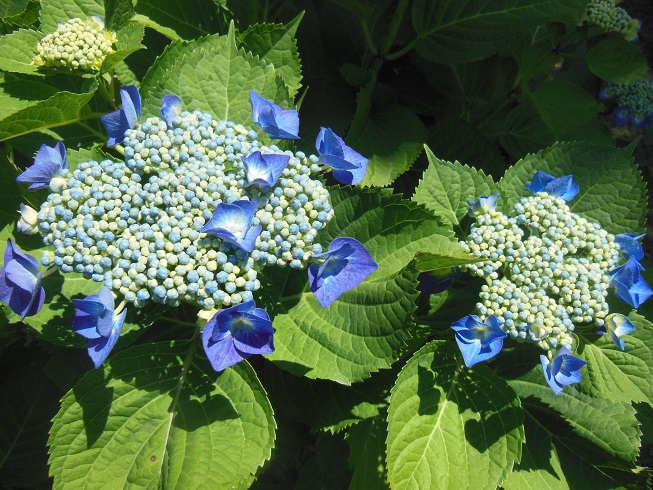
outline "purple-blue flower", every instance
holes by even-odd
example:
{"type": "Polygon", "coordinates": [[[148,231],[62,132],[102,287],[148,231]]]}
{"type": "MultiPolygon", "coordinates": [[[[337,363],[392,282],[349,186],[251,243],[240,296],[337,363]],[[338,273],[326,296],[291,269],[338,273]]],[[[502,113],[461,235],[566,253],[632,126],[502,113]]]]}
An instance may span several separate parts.
{"type": "Polygon", "coordinates": [[[334,239],[329,245],[327,252],[313,255],[315,259],[323,261],[317,264],[311,264],[308,269],[309,285],[316,298],[323,308],[327,307],[337,299],[345,292],[359,285],[366,277],[377,269],[378,265],[364,246],[358,241],[352,238],[343,237],[334,239]]]}
{"type": "Polygon", "coordinates": [[[114,146],[122,143],[124,138],[124,133],[135,126],[137,121],[141,114],[141,98],[137,87],[133,85],[126,85],[120,89],[120,94],[122,102],[122,108],[105,115],[100,118],[109,136],[107,145],[114,146]]]}
{"type": "Polygon", "coordinates": [[[550,361],[548,357],[544,355],[540,356],[541,361],[546,381],[557,396],[563,391],[563,386],[581,382],[581,376],[579,371],[587,362],[570,354],[567,345],[559,349],[554,358],[550,361]]]}
{"type": "Polygon", "coordinates": [[[299,117],[297,111],[290,109],[284,109],[262,97],[252,90],[250,90],[250,99],[252,107],[252,116],[253,122],[272,138],[287,140],[299,139],[299,117]]]}
{"type": "Polygon", "coordinates": [[[622,314],[617,313],[613,313],[606,316],[604,326],[598,330],[598,333],[602,335],[608,332],[612,340],[622,351],[625,350],[625,346],[624,342],[620,337],[629,334],[635,330],[635,327],[632,323],[629,318],[622,314]]]}
{"type": "Polygon", "coordinates": [[[580,189],[577,184],[573,182],[573,177],[569,175],[557,178],[551,175],[541,171],[537,171],[530,184],[525,184],[525,187],[535,194],[541,192],[546,192],[550,195],[559,197],[566,201],[573,199],[580,189]]]}
{"type": "Polygon", "coordinates": [[[218,311],[207,323],[202,333],[202,341],[206,355],[215,371],[221,371],[255,354],[269,354],[274,352],[272,323],[266,311],[256,306],[254,301],[248,301],[238,305],[218,311]]]}
{"type": "Polygon", "coordinates": [[[468,315],[452,324],[451,327],[455,332],[455,339],[461,351],[466,366],[471,367],[480,362],[485,361],[497,355],[503,347],[503,341],[507,334],[501,328],[497,318],[493,315],[488,316],[485,324],[477,315],[468,315]]]}
{"type": "Polygon", "coordinates": [[[614,109],[613,113],[614,121],[617,126],[624,126],[630,123],[631,118],[629,109],[625,106],[619,106],[614,109]]]}
{"type": "Polygon", "coordinates": [[[72,299],[77,310],[72,325],[75,332],[88,339],[88,353],[96,368],[100,367],[106,359],[118,340],[124,323],[127,310],[123,309],[117,315],[114,311],[114,300],[111,288],[104,286],[98,294],[91,295],[83,299],[72,299]]]}
{"type": "Polygon", "coordinates": [[[477,216],[488,213],[488,212],[496,209],[497,200],[499,195],[498,193],[488,196],[482,196],[475,200],[467,200],[467,202],[470,207],[468,211],[468,216],[477,216]]]}
{"type": "Polygon", "coordinates": [[[263,154],[259,151],[250,153],[248,156],[242,158],[242,160],[248,185],[256,185],[263,191],[269,190],[277,181],[286,167],[290,159],[290,155],[280,154],[263,154]]]}
{"type": "Polygon", "coordinates": [[[4,254],[4,263],[0,271],[0,300],[8,305],[22,320],[26,317],[35,315],[43,306],[45,298],[45,292],[41,284],[42,276],[38,268],[38,263],[35,258],[21,251],[9,237],[4,254]]]}
{"type": "Polygon", "coordinates": [[[634,308],[637,308],[651,296],[653,292],[642,276],[641,271],[645,269],[638,263],[634,256],[630,256],[626,263],[610,272],[611,283],[615,289],[615,293],[617,297],[634,308]]]}
{"type": "Polygon", "coordinates": [[[253,250],[256,240],[263,228],[259,225],[252,225],[252,220],[259,204],[254,201],[241,200],[230,203],[219,203],[216,207],[212,218],[202,227],[201,231],[218,237],[248,252],[253,250]]]}
{"type": "Polygon", "coordinates": [[[344,140],[333,132],[331,129],[322,127],[317,137],[316,144],[320,162],[331,167],[334,178],[338,181],[345,184],[355,185],[362,181],[365,175],[368,163],[368,159],[364,157],[345,144],[344,140]]]}
{"type": "Polygon", "coordinates": [[[615,236],[615,241],[620,247],[621,254],[627,259],[632,256],[636,261],[640,261],[644,257],[644,253],[640,241],[646,234],[643,234],[638,236],[634,234],[628,233],[626,234],[620,234],[615,236]]]}
{"type": "Polygon", "coordinates": [[[49,147],[44,144],[42,144],[35,157],[33,165],[28,168],[15,179],[20,183],[30,183],[29,190],[35,190],[49,188],[52,179],[59,176],[62,170],[66,170],[68,167],[66,160],[66,150],[63,142],[57,142],[54,147],[49,147]]]}
{"type": "Polygon", "coordinates": [[[169,129],[173,128],[173,119],[181,114],[183,104],[181,98],[174,94],[165,95],[162,99],[162,103],[161,114],[167,125],[169,129]]]}

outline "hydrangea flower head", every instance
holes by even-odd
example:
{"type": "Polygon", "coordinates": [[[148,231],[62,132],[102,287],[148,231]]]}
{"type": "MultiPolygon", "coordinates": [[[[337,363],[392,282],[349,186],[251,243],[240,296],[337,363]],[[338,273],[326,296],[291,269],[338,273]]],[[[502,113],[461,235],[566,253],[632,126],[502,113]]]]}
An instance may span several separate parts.
{"type": "Polygon", "coordinates": [[[250,99],[252,107],[252,116],[253,122],[272,138],[287,140],[299,139],[299,117],[297,111],[290,109],[284,109],[262,97],[252,90],[250,90],[250,99]]]}
{"type": "Polygon", "coordinates": [[[181,114],[183,104],[181,98],[176,95],[172,94],[167,94],[162,99],[162,103],[161,114],[166,123],[169,129],[173,127],[173,119],[181,114]]]}
{"type": "Polygon", "coordinates": [[[38,151],[35,157],[33,165],[28,168],[16,178],[17,182],[30,184],[28,190],[35,190],[44,189],[50,187],[51,181],[59,176],[61,172],[68,168],[68,164],[66,160],[66,150],[63,142],[58,142],[52,147],[43,144],[38,151]]]}
{"type": "Polygon", "coordinates": [[[126,85],[120,89],[120,93],[122,102],[122,108],[105,115],[100,118],[109,136],[107,145],[114,146],[123,142],[125,132],[135,126],[138,119],[141,115],[141,98],[137,87],[133,85],[126,85]]]}
{"type": "Polygon", "coordinates": [[[205,224],[201,230],[202,232],[211,234],[237,246],[248,252],[253,250],[256,240],[263,228],[259,225],[252,225],[252,220],[259,204],[254,201],[240,200],[230,203],[219,203],[216,207],[213,215],[209,221],[205,224]]]}
{"type": "Polygon", "coordinates": [[[547,173],[541,171],[537,171],[531,183],[525,185],[527,189],[534,193],[545,192],[553,196],[557,196],[566,201],[573,199],[580,189],[577,184],[573,182],[573,177],[569,175],[557,178],[547,173]]]}
{"type": "Polygon", "coordinates": [[[333,175],[336,180],[344,184],[355,185],[362,181],[365,175],[368,163],[368,159],[364,157],[345,144],[344,140],[333,132],[331,129],[322,127],[318,135],[316,142],[316,147],[319,154],[319,161],[333,168],[333,175]]]}
{"type": "Polygon", "coordinates": [[[283,154],[263,154],[259,151],[251,153],[242,159],[245,171],[245,176],[249,185],[256,185],[263,191],[269,190],[277,181],[288,164],[291,156],[283,154]]]}
{"type": "Polygon", "coordinates": [[[256,308],[255,301],[249,301],[218,311],[207,323],[202,333],[202,341],[205,352],[214,370],[221,371],[255,354],[269,354],[274,352],[272,323],[266,311],[260,308],[256,308]]]}
{"type": "Polygon", "coordinates": [[[606,317],[604,326],[598,330],[599,334],[609,333],[612,340],[622,351],[625,350],[625,346],[624,341],[620,338],[624,335],[632,333],[635,329],[635,327],[629,319],[629,318],[622,314],[616,313],[612,313],[606,317]]]}
{"type": "Polygon", "coordinates": [[[627,262],[610,273],[611,283],[615,289],[617,297],[634,308],[637,308],[651,296],[653,292],[649,286],[641,275],[641,270],[644,270],[634,257],[630,256],[627,262]]]}
{"type": "Polygon", "coordinates": [[[627,259],[632,256],[637,261],[643,260],[644,254],[640,241],[646,234],[643,234],[638,236],[634,234],[629,233],[627,234],[620,234],[615,236],[615,242],[620,245],[622,255],[627,259]]]}
{"type": "Polygon", "coordinates": [[[25,205],[22,202],[20,205],[20,212],[21,216],[17,224],[17,230],[22,233],[29,235],[37,234],[39,229],[38,222],[38,214],[36,210],[29,206],[25,205]]]}
{"type": "Polygon", "coordinates": [[[547,356],[541,355],[540,357],[546,381],[557,396],[563,391],[563,386],[581,382],[580,370],[587,362],[570,354],[568,346],[564,346],[557,351],[554,358],[550,361],[547,356]]]}
{"type": "Polygon", "coordinates": [[[480,362],[485,361],[497,355],[503,347],[503,341],[507,334],[501,329],[496,316],[492,315],[488,316],[485,324],[477,315],[469,315],[451,324],[451,328],[455,331],[455,339],[461,351],[466,366],[471,367],[480,362]]]}
{"type": "Polygon", "coordinates": [[[42,276],[38,268],[38,264],[35,258],[23,252],[14,244],[12,240],[8,238],[4,256],[4,263],[0,272],[0,300],[8,305],[22,320],[26,317],[35,315],[43,306],[45,298],[45,292],[41,284],[42,276]]]}
{"type": "Polygon", "coordinates": [[[114,314],[114,300],[111,288],[104,286],[98,294],[91,295],[83,299],[72,299],[77,310],[72,325],[75,332],[88,339],[88,353],[96,368],[100,367],[106,359],[118,340],[124,323],[127,310],[123,309],[118,315],[114,314]]]}
{"type": "Polygon", "coordinates": [[[496,209],[497,200],[499,195],[498,193],[488,196],[482,196],[475,200],[467,200],[467,202],[470,207],[468,211],[468,216],[478,216],[486,213],[495,209],[496,209]]]}

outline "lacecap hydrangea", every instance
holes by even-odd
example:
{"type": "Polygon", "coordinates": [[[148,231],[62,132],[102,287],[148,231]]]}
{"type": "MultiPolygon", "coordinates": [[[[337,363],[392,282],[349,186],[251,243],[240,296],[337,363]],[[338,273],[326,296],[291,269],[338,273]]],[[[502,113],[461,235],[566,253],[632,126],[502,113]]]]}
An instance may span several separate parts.
{"type": "Polygon", "coordinates": [[[116,41],[116,35],[114,31],[105,30],[103,21],[100,17],[94,16],[85,20],[75,18],[59,23],[56,31],[47,35],[39,41],[36,47],[36,54],[33,60],[33,64],[39,66],[61,68],[70,70],[99,71],[107,55],[114,53],[113,45],[116,41]]]}
{"type": "MultiPolygon", "coordinates": [[[[223,307],[230,311],[205,324],[220,334],[203,336],[205,347],[215,369],[225,369],[225,361],[211,358],[225,355],[236,362],[253,353],[269,353],[273,347],[268,316],[255,307],[254,294],[261,286],[257,275],[262,267],[273,266],[305,269],[310,264],[311,289],[325,308],[376,269],[376,263],[364,246],[352,238],[342,237],[336,248],[321,245],[318,233],[335,215],[321,173],[325,168],[319,158],[259,143],[257,132],[235,122],[215,120],[210,113],[183,110],[181,98],[171,94],[163,98],[161,116],[150,116],[141,121],[141,98],[135,86],[121,88],[122,108],[102,118],[110,136],[108,144],[124,152],[124,160],[83,161],[72,172],[67,166],[64,146],[42,147],[33,165],[17,179],[33,188],[49,188],[50,192],[38,211],[23,211],[21,219],[25,232],[38,231],[51,249],[40,258],[42,266],[52,266],[64,273],[81,273],[85,278],[104,284],[101,295],[105,299],[109,293],[124,300],[113,315],[120,322],[124,321],[127,302],[139,307],[150,301],[175,306],[185,301],[213,314],[223,307]],[[264,340],[238,331],[244,325],[266,332],[264,340]],[[243,348],[242,340],[260,343],[260,351],[243,348]]],[[[82,316],[74,328],[103,348],[89,353],[98,367],[105,360],[121,329],[107,317],[109,300],[86,299],[82,316]],[[103,332],[96,324],[107,325],[103,332]]],[[[254,122],[279,138],[296,139],[299,123],[296,111],[283,109],[252,92],[254,122]]],[[[364,173],[368,160],[346,161],[353,149],[339,149],[342,162],[325,164],[346,172],[364,173]]]]}
{"type": "Polygon", "coordinates": [[[460,243],[463,248],[481,261],[462,268],[485,279],[476,308],[476,314],[465,317],[452,325],[467,367],[499,354],[505,338],[535,344],[547,352],[541,359],[547,381],[558,395],[563,385],[577,382],[581,379],[578,370],[586,363],[571,354],[576,346],[576,338],[573,333],[578,328],[598,329],[599,333],[608,333],[619,348],[625,349],[622,337],[635,328],[626,316],[610,312],[608,301],[609,289],[613,288],[617,297],[636,308],[653,293],[640,275],[643,254],[638,237],[629,234],[613,235],[594,222],[571,212],[567,204],[579,191],[571,176],[557,177],[539,171],[526,187],[534,193],[516,203],[510,216],[496,209],[498,194],[470,201],[470,214],[475,220],[468,237],[460,243]]]}
{"type": "Polygon", "coordinates": [[[614,121],[616,125],[621,126],[631,123],[639,128],[653,125],[653,80],[636,80],[628,83],[614,84],[606,83],[601,90],[599,95],[602,100],[610,100],[614,99],[617,102],[613,112],[614,121]]]}
{"type": "Polygon", "coordinates": [[[641,27],[641,21],[630,16],[627,11],[616,5],[623,0],[590,0],[587,6],[583,19],[585,23],[598,26],[606,32],[612,32],[621,34],[627,41],[637,41],[639,31],[641,27]]]}

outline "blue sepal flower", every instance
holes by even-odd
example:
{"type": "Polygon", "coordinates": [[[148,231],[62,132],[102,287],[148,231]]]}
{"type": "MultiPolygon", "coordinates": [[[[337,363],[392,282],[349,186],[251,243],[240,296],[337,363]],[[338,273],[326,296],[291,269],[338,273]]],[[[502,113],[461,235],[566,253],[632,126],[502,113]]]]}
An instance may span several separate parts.
{"type": "Polygon", "coordinates": [[[343,237],[335,239],[329,244],[327,252],[313,255],[314,259],[323,260],[321,264],[311,264],[308,269],[309,285],[316,298],[323,308],[327,307],[340,297],[343,293],[359,285],[366,277],[377,269],[378,265],[364,246],[358,241],[352,238],[343,237]]]}
{"type": "Polygon", "coordinates": [[[488,213],[488,212],[496,209],[497,200],[499,195],[498,193],[488,196],[482,196],[475,200],[467,200],[467,202],[470,207],[468,211],[468,216],[479,216],[488,213]]]}
{"type": "Polygon", "coordinates": [[[633,307],[637,308],[651,296],[653,292],[649,286],[641,275],[641,270],[645,270],[632,255],[627,262],[621,266],[613,270],[610,274],[611,283],[614,287],[616,296],[621,300],[633,307]]]}
{"type": "Polygon", "coordinates": [[[640,261],[644,257],[644,253],[640,241],[646,234],[643,234],[638,236],[634,234],[628,233],[626,234],[620,234],[615,236],[615,241],[620,247],[621,254],[627,259],[632,256],[636,261],[640,261]]]}
{"type": "Polygon", "coordinates": [[[319,160],[326,165],[332,167],[333,176],[339,182],[344,184],[355,185],[362,181],[365,175],[368,163],[368,159],[364,157],[345,144],[344,140],[335,134],[331,129],[322,127],[318,135],[316,142],[316,147],[319,154],[319,160]]]}
{"type": "Polygon", "coordinates": [[[91,295],[83,299],[73,299],[73,303],[77,309],[72,324],[74,331],[88,339],[88,353],[96,368],[100,367],[106,359],[118,340],[124,323],[127,310],[125,309],[116,315],[114,311],[114,298],[110,287],[104,286],[98,294],[91,295]]]}
{"type": "Polygon", "coordinates": [[[541,361],[546,381],[557,396],[563,391],[563,386],[581,382],[581,376],[579,371],[587,362],[570,354],[567,345],[559,349],[554,358],[550,361],[547,356],[543,355],[540,356],[541,361]]]}
{"type": "Polygon", "coordinates": [[[68,164],[66,160],[66,150],[63,142],[57,142],[52,148],[42,144],[35,157],[33,165],[28,168],[15,179],[20,183],[30,183],[29,190],[35,190],[48,188],[52,179],[60,175],[61,171],[68,169],[68,164]]]}
{"type": "Polygon", "coordinates": [[[260,225],[252,225],[252,220],[259,204],[255,201],[239,200],[230,204],[226,203],[219,203],[216,207],[212,218],[202,227],[201,231],[218,237],[248,252],[253,250],[257,238],[263,229],[260,225]]]}
{"type": "Polygon", "coordinates": [[[43,306],[45,298],[45,292],[41,284],[42,276],[38,268],[38,263],[35,258],[21,251],[9,237],[4,254],[4,263],[0,272],[0,300],[9,306],[22,320],[26,317],[35,315],[43,306]]]}
{"type": "Polygon", "coordinates": [[[162,99],[162,103],[161,114],[166,123],[169,128],[173,128],[173,119],[181,114],[183,104],[181,98],[174,94],[165,95],[162,99]]]}
{"type": "Polygon", "coordinates": [[[631,119],[628,107],[624,106],[619,106],[614,109],[613,113],[614,121],[617,126],[623,126],[628,125],[631,119]]]}
{"type": "Polygon", "coordinates": [[[599,329],[597,333],[602,334],[609,333],[612,340],[622,351],[625,350],[625,346],[624,342],[620,337],[631,333],[635,330],[635,326],[632,323],[629,318],[622,314],[613,313],[606,316],[604,327],[599,329]]]}
{"type": "Polygon", "coordinates": [[[569,175],[558,178],[541,171],[537,171],[531,183],[524,186],[535,194],[541,192],[546,192],[550,195],[559,197],[566,201],[573,199],[580,189],[577,184],[573,182],[573,177],[569,175]]]}
{"type": "Polygon", "coordinates": [[[122,143],[124,138],[125,131],[134,127],[141,114],[141,98],[137,87],[133,85],[128,85],[121,88],[120,92],[122,103],[122,108],[105,115],[100,118],[109,136],[107,145],[114,146],[122,143]]]}
{"type": "Polygon", "coordinates": [[[253,122],[272,138],[287,140],[299,139],[299,117],[297,111],[290,109],[284,109],[262,97],[252,90],[250,90],[250,99],[252,107],[252,116],[253,122]]]}
{"type": "Polygon", "coordinates": [[[214,370],[221,371],[255,354],[269,354],[274,352],[272,323],[266,311],[256,306],[254,301],[248,301],[238,305],[218,311],[207,323],[202,333],[202,341],[205,352],[214,370]]]}
{"type": "Polygon", "coordinates": [[[457,343],[461,351],[466,366],[471,367],[480,362],[485,361],[497,355],[503,347],[503,341],[507,334],[501,328],[497,318],[493,315],[488,316],[485,323],[481,321],[479,317],[475,315],[469,315],[451,324],[451,328],[456,332],[455,337],[457,343]]]}
{"type": "Polygon", "coordinates": [[[250,153],[248,156],[242,158],[242,160],[248,185],[256,185],[263,191],[269,190],[277,181],[286,167],[290,159],[290,155],[280,154],[263,154],[259,151],[250,153]]]}

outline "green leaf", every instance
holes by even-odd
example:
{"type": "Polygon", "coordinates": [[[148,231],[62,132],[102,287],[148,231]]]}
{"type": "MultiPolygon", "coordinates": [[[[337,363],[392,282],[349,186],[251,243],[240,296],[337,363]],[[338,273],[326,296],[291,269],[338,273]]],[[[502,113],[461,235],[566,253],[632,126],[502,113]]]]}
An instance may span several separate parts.
{"type": "Polygon", "coordinates": [[[29,0],[0,0],[0,18],[10,17],[18,15],[24,12],[27,7],[29,0]]]}
{"type": "Polygon", "coordinates": [[[474,200],[482,196],[488,196],[498,192],[498,187],[491,178],[482,171],[456,162],[452,163],[441,160],[427,147],[426,152],[429,164],[413,195],[412,200],[424,206],[445,222],[450,223],[461,233],[460,220],[467,215],[469,207],[467,200],[474,200]]]}
{"type": "Polygon", "coordinates": [[[442,225],[424,209],[389,192],[376,192],[336,188],[329,190],[335,216],[319,236],[320,243],[326,244],[338,236],[352,237],[360,241],[374,257],[380,267],[361,284],[344,294],[328,308],[323,309],[307,288],[306,273],[295,273],[288,282],[299,286],[300,293],[294,296],[286,295],[280,299],[289,310],[274,317],[276,352],[269,357],[280,366],[294,373],[313,378],[324,378],[347,384],[365,379],[374,371],[387,368],[402,355],[409,346],[421,341],[424,332],[412,326],[410,314],[414,309],[413,301],[416,297],[416,271],[406,267],[418,251],[438,253],[439,251],[457,247],[448,228],[442,225]]]}
{"type": "Polygon", "coordinates": [[[363,124],[356,136],[347,138],[347,143],[356,151],[369,159],[366,175],[360,185],[381,187],[390,185],[400,175],[410,168],[421,152],[428,135],[426,129],[419,118],[409,109],[403,106],[393,104],[385,106],[373,107],[368,118],[363,124]]]}
{"type": "Polygon", "coordinates": [[[276,24],[258,24],[250,26],[245,32],[237,36],[237,43],[252,54],[274,66],[284,80],[290,97],[294,98],[301,86],[302,75],[300,58],[297,49],[296,32],[304,13],[302,13],[286,25],[276,24]]]}
{"type": "Polygon", "coordinates": [[[653,375],[653,325],[640,315],[633,311],[629,316],[630,320],[636,325],[636,330],[623,338],[626,348],[623,352],[614,344],[608,335],[604,335],[594,342],[584,342],[580,344],[578,353],[587,363],[586,373],[583,377],[580,388],[584,392],[592,396],[606,398],[614,401],[633,402],[644,402],[653,403],[653,386],[651,382],[653,375]]]}
{"type": "Polygon", "coordinates": [[[285,106],[290,106],[292,102],[285,92],[281,78],[277,78],[274,70],[263,61],[235,46],[233,25],[227,36],[210,36],[188,43],[179,41],[173,42],[157,60],[147,73],[141,84],[141,93],[145,94],[144,114],[159,114],[162,96],[171,93],[176,94],[182,98],[186,109],[208,111],[216,118],[242,123],[246,123],[251,120],[251,110],[249,90],[254,90],[263,97],[285,106]]]}
{"type": "Polygon", "coordinates": [[[0,37],[0,70],[19,73],[34,74],[38,74],[38,68],[32,63],[35,53],[36,46],[43,36],[42,34],[36,31],[25,29],[21,29],[10,34],[0,37]]]}
{"type": "Polygon", "coordinates": [[[610,233],[642,233],[647,207],[647,192],[640,173],[631,156],[632,148],[615,149],[579,142],[576,143],[558,143],[536,154],[527,156],[508,169],[499,184],[500,191],[505,202],[514,203],[531,193],[523,186],[531,181],[536,171],[540,170],[557,176],[572,175],[580,190],[577,196],[568,204],[571,211],[597,222],[610,233]]]}
{"type": "Polygon", "coordinates": [[[483,488],[494,489],[503,482],[521,456],[521,447],[524,440],[523,417],[519,399],[507,383],[483,364],[467,370],[459,360],[458,349],[454,342],[432,341],[413,356],[402,370],[392,391],[388,413],[387,460],[389,482],[393,488],[483,488]]]}
{"type": "Polygon", "coordinates": [[[104,19],[105,13],[103,0],[41,0],[40,27],[41,31],[46,34],[53,32],[57,29],[58,22],[64,22],[73,18],[78,18],[85,19],[92,16],[99,16],[104,19]]]}
{"type": "Polygon", "coordinates": [[[74,388],[63,397],[61,409],[54,419],[50,435],[50,467],[56,489],[83,486],[113,486],[117,483],[152,488],[231,488],[248,479],[269,458],[275,435],[273,413],[266,394],[252,369],[246,361],[217,374],[212,371],[207,361],[193,354],[200,348],[197,343],[171,342],[150,344],[132,348],[111,357],[102,368],[87,373],[74,388]]]}
{"type": "Polygon", "coordinates": [[[361,422],[350,428],[345,435],[345,439],[350,446],[349,463],[354,472],[349,488],[353,490],[359,489],[363,490],[387,488],[385,461],[385,439],[387,432],[387,422],[381,417],[374,417],[361,422]]]}
{"type": "Polygon", "coordinates": [[[47,484],[47,432],[52,417],[56,412],[56,407],[61,393],[48,377],[35,365],[26,364],[19,370],[13,370],[10,376],[6,377],[0,387],[3,396],[0,402],[0,415],[4,423],[0,426],[0,478],[7,487],[32,488],[47,484]]]}
{"type": "Polygon", "coordinates": [[[116,34],[116,39],[115,52],[107,56],[103,62],[102,69],[105,72],[112,70],[117,64],[131,54],[146,47],[140,43],[144,36],[144,26],[137,24],[130,24],[119,30],[116,34]]]}
{"type": "Polygon", "coordinates": [[[542,120],[539,114],[532,103],[528,99],[525,102],[512,109],[505,118],[504,122],[504,126],[499,136],[499,141],[502,147],[515,159],[521,158],[528,153],[540,150],[552,144],[556,141],[556,137],[542,120]]]}
{"type": "Polygon", "coordinates": [[[558,138],[565,133],[573,129],[582,127],[594,119],[600,111],[602,107],[593,96],[576,84],[564,81],[554,80],[541,85],[538,89],[529,94],[530,99],[544,122],[554,135],[558,138]]]}
{"type": "Polygon", "coordinates": [[[590,49],[587,53],[587,61],[590,71],[599,78],[611,83],[627,83],[644,77],[648,70],[647,62],[641,48],[638,44],[627,41],[620,37],[609,37],[602,40],[590,49]]]}
{"type": "Polygon", "coordinates": [[[134,9],[133,0],[104,0],[104,4],[106,15],[104,20],[107,28],[115,31],[124,28],[134,15],[134,9]]]}
{"type": "Polygon", "coordinates": [[[175,35],[171,39],[181,38],[189,40],[204,35],[220,31],[220,25],[218,21],[217,10],[210,0],[195,0],[192,5],[176,0],[138,0],[135,6],[136,18],[139,22],[143,20],[149,21],[144,25],[154,28],[165,35],[171,31],[175,35]]]}
{"type": "Polygon", "coordinates": [[[581,0],[566,1],[558,0],[446,0],[435,2],[428,0],[418,0],[413,3],[412,12],[412,25],[417,35],[415,46],[419,54],[430,61],[448,63],[455,59],[459,63],[484,59],[513,42],[516,36],[527,32],[530,28],[543,24],[547,21],[561,19],[579,21],[588,2],[581,0]]]}
{"type": "Polygon", "coordinates": [[[96,146],[88,149],[82,148],[77,150],[73,149],[67,149],[66,154],[66,160],[69,164],[69,168],[71,172],[76,168],[78,164],[92,160],[99,162],[106,160],[111,160],[115,161],[114,157],[106,153],[96,146]]]}
{"type": "Polygon", "coordinates": [[[466,253],[459,247],[453,246],[438,254],[430,253],[420,254],[416,255],[415,268],[421,272],[432,272],[446,274],[450,272],[453,267],[479,262],[479,260],[466,253]]]}

